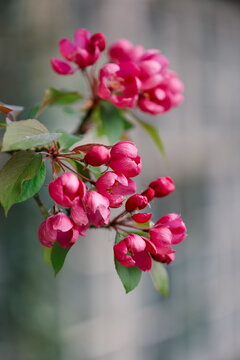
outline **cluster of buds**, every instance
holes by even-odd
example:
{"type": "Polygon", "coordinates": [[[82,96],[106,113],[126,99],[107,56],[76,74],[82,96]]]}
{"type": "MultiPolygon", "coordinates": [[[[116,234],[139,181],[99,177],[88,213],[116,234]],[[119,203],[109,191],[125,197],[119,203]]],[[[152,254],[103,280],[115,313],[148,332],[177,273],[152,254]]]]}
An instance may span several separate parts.
{"type": "Polygon", "coordinates": [[[141,171],[142,166],[140,157],[134,143],[127,141],[121,141],[112,146],[106,146],[99,144],[89,144],[79,146],[73,149],[71,154],[53,152],[52,159],[54,165],[57,161],[64,171],[64,161],[72,157],[81,156],[80,161],[86,166],[107,166],[97,180],[87,179],[82,175],[67,171],[52,180],[49,185],[49,193],[54,202],[54,213],[45,220],[39,227],[39,240],[45,247],[53,247],[56,240],[63,248],[69,248],[76,242],[79,236],[85,236],[89,227],[102,227],[114,229],[122,239],[119,243],[114,245],[114,253],[116,258],[121,265],[128,267],[136,266],[143,271],[151,270],[152,259],[165,263],[169,263],[174,260],[174,252],[172,246],[184,240],[186,231],[185,225],[177,214],[169,214],[163,217],[154,224],[150,221],[152,214],[138,211],[147,207],[152,200],[170,194],[175,188],[173,181],[168,177],[159,178],[149,184],[149,187],[140,194],[136,194],[136,184],[131,178],[136,177],[141,171]],[[120,214],[111,220],[111,208],[120,208],[125,200],[125,208],[120,214]],[[135,230],[145,234],[143,236],[131,232],[135,230]],[[66,208],[66,215],[63,209],[59,210],[59,206],[66,208]],[[127,194],[131,196],[126,200],[127,194]]]}
{"type": "MultiPolygon", "coordinates": [[[[172,108],[181,104],[183,100],[183,85],[177,76],[177,74],[168,68],[169,62],[167,58],[161,54],[159,50],[153,49],[146,50],[140,45],[134,47],[131,42],[125,39],[120,39],[111,45],[108,50],[108,54],[109,62],[100,69],[98,80],[92,71],[89,75],[91,88],[94,102],[98,98],[110,100],[115,106],[122,108],[133,108],[137,106],[144,112],[154,115],[166,112],[172,108]]],[[[60,41],[59,46],[60,52],[67,62],[54,58],[51,61],[54,71],[62,75],[67,75],[72,74],[78,69],[83,70],[87,67],[93,65],[98,59],[101,52],[105,49],[106,43],[104,34],[98,33],[91,35],[86,29],[80,29],[75,32],[73,44],[70,40],[65,38],[60,41]],[[74,63],[73,67],[69,62],[74,63]]]]}

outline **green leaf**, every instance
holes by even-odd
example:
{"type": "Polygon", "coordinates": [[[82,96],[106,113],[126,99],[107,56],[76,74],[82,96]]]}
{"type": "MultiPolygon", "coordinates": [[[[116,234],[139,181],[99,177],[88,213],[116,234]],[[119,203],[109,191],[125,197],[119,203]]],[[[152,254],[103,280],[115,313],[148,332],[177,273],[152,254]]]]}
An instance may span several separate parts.
{"type": "Polygon", "coordinates": [[[62,248],[60,244],[56,241],[55,241],[52,249],[51,256],[51,262],[56,276],[59,271],[60,271],[64,264],[66,256],[70,248],[62,248]]]}
{"type": "Polygon", "coordinates": [[[52,248],[46,247],[44,245],[42,255],[44,260],[46,264],[51,265],[52,265],[51,258],[52,248]]]}
{"type": "Polygon", "coordinates": [[[66,105],[71,104],[81,99],[82,99],[82,95],[76,91],[71,91],[59,90],[52,88],[50,88],[45,91],[43,98],[36,115],[37,116],[46,108],[50,106],[57,105],[66,105]]]}
{"type": "Polygon", "coordinates": [[[57,130],[57,133],[61,133],[62,135],[59,137],[58,142],[59,146],[63,148],[63,150],[67,151],[72,146],[78,142],[82,140],[82,136],[78,136],[74,135],[68,133],[63,130],[57,130]]]}
{"type": "Polygon", "coordinates": [[[155,143],[162,154],[163,155],[165,156],[165,151],[164,146],[159,134],[158,133],[157,129],[152,125],[142,120],[135,116],[135,114],[132,114],[137,122],[150,136],[155,143]]]}
{"type": "Polygon", "coordinates": [[[21,150],[25,150],[34,147],[45,145],[50,143],[55,140],[62,135],[58,133],[49,133],[46,127],[37,120],[33,119],[27,119],[29,120],[14,121],[7,125],[5,135],[4,133],[2,151],[21,150]]]}
{"type": "Polygon", "coordinates": [[[42,163],[42,159],[41,155],[33,152],[20,151],[14,154],[6,164],[5,164],[0,173],[0,201],[5,211],[6,216],[11,206],[16,202],[20,195],[22,191],[22,184],[25,180],[29,180],[33,178],[38,172],[40,168],[42,163]]]}
{"type": "Polygon", "coordinates": [[[169,285],[169,281],[168,274],[165,268],[161,263],[154,261],[152,261],[152,267],[150,271],[150,273],[153,284],[158,291],[165,297],[168,295],[169,285]]]}
{"type": "MultiPolygon", "coordinates": [[[[141,270],[135,266],[130,268],[123,266],[114,258],[115,266],[116,270],[123,285],[127,293],[133,290],[138,284],[141,278],[141,274],[142,274],[141,270]]],[[[121,240],[118,235],[119,234],[116,234],[115,241],[115,243],[117,243],[121,240]]]]}
{"type": "Polygon", "coordinates": [[[119,109],[109,102],[103,102],[100,106],[100,115],[103,129],[110,142],[110,143],[114,143],[121,139],[122,134],[125,130],[127,120],[124,118],[122,110],[119,109]]]}
{"type": "Polygon", "coordinates": [[[46,175],[46,168],[44,163],[43,162],[38,172],[33,178],[29,180],[25,180],[22,184],[22,189],[21,193],[16,202],[17,203],[23,202],[24,201],[32,197],[40,190],[43,185],[46,175]]]}
{"type": "Polygon", "coordinates": [[[37,117],[37,114],[40,106],[41,105],[37,104],[33,106],[30,110],[29,114],[29,118],[32,119],[37,117]]]}

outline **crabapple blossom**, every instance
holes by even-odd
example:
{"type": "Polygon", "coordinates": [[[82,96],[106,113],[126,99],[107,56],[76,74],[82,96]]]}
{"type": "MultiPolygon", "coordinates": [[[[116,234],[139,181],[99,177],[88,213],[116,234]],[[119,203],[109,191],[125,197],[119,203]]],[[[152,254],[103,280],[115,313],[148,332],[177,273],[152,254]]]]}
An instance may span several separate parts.
{"type": "Polygon", "coordinates": [[[109,206],[112,208],[116,208],[120,207],[125,199],[125,195],[133,194],[136,190],[136,185],[134,181],[125,177],[123,174],[117,174],[114,172],[109,171],[101,176],[96,183],[96,187],[99,193],[101,194],[109,200],[109,206]]]}
{"type": "Polygon", "coordinates": [[[160,197],[164,197],[168,195],[175,190],[175,186],[173,181],[171,177],[160,177],[150,183],[149,186],[151,188],[155,191],[155,197],[160,198],[160,197]]]}
{"type": "Polygon", "coordinates": [[[49,193],[51,197],[55,202],[61,206],[66,207],[71,207],[75,198],[77,197],[84,198],[86,191],[86,187],[85,183],[78,178],[75,174],[68,172],[66,172],[59,177],[55,180],[52,180],[49,185],[49,193]]]}
{"type": "Polygon", "coordinates": [[[117,261],[122,265],[127,267],[131,267],[136,266],[143,271],[149,271],[152,266],[152,262],[151,257],[147,250],[147,243],[140,235],[130,233],[125,239],[114,245],[114,254],[117,261]]]}
{"type": "Polygon", "coordinates": [[[132,63],[126,63],[118,64],[110,63],[105,65],[100,69],[100,73],[99,78],[100,82],[98,90],[98,94],[100,98],[109,100],[116,106],[122,108],[127,108],[125,107],[133,108],[136,104],[138,96],[140,89],[141,83],[138,77],[139,71],[137,67],[132,63]]]}
{"type": "Polygon", "coordinates": [[[110,158],[110,153],[108,149],[104,146],[93,146],[87,153],[84,158],[85,163],[94,166],[100,166],[104,164],[108,163],[108,162],[110,158]]]}
{"type": "Polygon", "coordinates": [[[89,227],[89,222],[88,217],[86,213],[82,199],[79,197],[77,197],[73,202],[72,206],[71,207],[71,216],[74,223],[78,226],[79,232],[81,236],[86,236],[86,231],[89,227]]]}
{"type": "Polygon", "coordinates": [[[105,197],[97,192],[92,190],[91,190],[86,193],[85,199],[85,203],[87,215],[92,224],[96,227],[99,227],[109,223],[110,218],[109,201],[106,197],[105,197]]]}
{"type": "Polygon", "coordinates": [[[72,62],[77,66],[72,66],[67,62],[54,58],[51,59],[51,63],[54,70],[56,72],[59,74],[66,75],[73,74],[78,68],[83,69],[89,66],[94,64],[98,59],[100,54],[105,48],[105,36],[101,33],[97,33],[92,35],[85,29],[78,29],[74,35],[74,42],[72,42],[66,38],[61,39],[59,43],[59,48],[60,52],[64,59],[70,62],[72,62]]]}
{"type": "Polygon", "coordinates": [[[163,263],[169,264],[174,261],[175,257],[175,250],[173,250],[172,253],[167,254],[163,255],[152,255],[152,257],[155,261],[163,263]]]}
{"type": "Polygon", "coordinates": [[[75,243],[79,236],[78,228],[68,216],[62,213],[58,213],[49,217],[40,225],[38,233],[39,239],[42,244],[47,247],[53,247],[54,242],[56,241],[64,248],[69,248],[75,243]]]}
{"type": "Polygon", "coordinates": [[[141,171],[142,169],[142,165],[141,158],[138,154],[138,152],[137,148],[134,143],[133,143],[129,141],[120,141],[112,147],[111,152],[111,158],[109,162],[109,165],[115,172],[124,174],[127,177],[134,177],[138,175],[141,171]]]}
{"type": "Polygon", "coordinates": [[[186,237],[186,232],[187,230],[185,225],[183,221],[180,217],[180,214],[171,213],[162,217],[156,222],[155,227],[160,226],[167,226],[171,232],[172,234],[172,239],[171,243],[174,245],[179,243],[183,241],[186,237]]]}

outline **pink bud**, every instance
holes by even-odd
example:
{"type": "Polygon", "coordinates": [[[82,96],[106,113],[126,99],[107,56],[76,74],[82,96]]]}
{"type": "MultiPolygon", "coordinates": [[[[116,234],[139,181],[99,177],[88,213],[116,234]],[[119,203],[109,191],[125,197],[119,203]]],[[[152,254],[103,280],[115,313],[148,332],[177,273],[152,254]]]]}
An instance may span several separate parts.
{"type": "Polygon", "coordinates": [[[66,62],[56,58],[52,58],[51,60],[51,64],[54,71],[59,74],[62,75],[70,75],[74,73],[77,69],[66,62]]]}
{"type": "Polygon", "coordinates": [[[87,215],[89,219],[95,227],[99,227],[109,223],[110,218],[109,201],[108,199],[97,192],[91,190],[86,193],[85,199],[85,203],[87,214],[87,215]]]}
{"type": "Polygon", "coordinates": [[[79,196],[77,199],[76,197],[71,208],[71,216],[73,221],[78,227],[79,232],[81,236],[86,236],[86,231],[89,227],[89,223],[85,208],[84,209],[83,202],[79,196]]]}
{"type": "Polygon", "coordinates": [[[141,193],[141,195],[146,196],[148,198],[148,202],[149,202],[154,198],[155,194],[155,193],[154,189],[150,188],[147,189],[141,193]]]}
{"type": "Polygon", "coordinates": [[[173,180],[169,177],[161,177],[151,182],[149,185],[150,188],[154,189],[155,193],[155,197],[159,198],[162,197],[166,196],[172,192],[173,190],[174,192],[175,186],[173,180]]]}
{"type": "Polygon", "coordinates": [[[114,254],[117,261],[122,265],[127,267],[131,267],[136,266],[143,271],[148,271],[151,269],[152,263],[151,257],[147,251],[147,244],[145,240],[140,236],[136,234],[129,234],[125,239],[114,245],[114,254]],[[130,255],[126,254],[129,253],[130,255]]]}
{"type": "Polygon", "coordinates": [[[152,213],[136,213],[138,214],[133,214],[132,217],[133,220],[138,223],[144,223],[148,222],[151,218],[152,217],[152,213]]]}
{"type": "Polygon", "coordinates": [[[84,161],[85,159],[85,163],[94,166],[100,166],[107,163],[109,161],[110,157],[110,153],[108,149],[104,146],[93,146],[87,153],[85,156],[84,161]]]}
{"type": "Polygon", "coordinates": [[[64,173],[60,177],[55,180],[52,180],[49,185],[49,193],[52,198],[55,202],[61,206],[66,207],[71,207],[75,198],[78,197],[82,198],[84,197],[86,192],[86,188],[85,183],[82,182],[77,176],[72,173],[68,172],[64,173]]]}
{"type": "Polygon", "coordinates": [[[39,239],[42,244],[47,247],[53,247],[53,242],[58,241],[60,245],[64,248],[69,248],[75,243],[79,236],[79,232],[77,227],[70,218],[66,215],[62,213],[58,213],[53,215],[48,218],[40,225],[38,233],[39,239]]]}
{"type": "Polygon", "coordinates": [[[142,167],[141,157],[137,154],[138,150],[134,143],[127,141],[121,141],[114,145],[111,150],[111,158],[109,164],[109,165],[115,172],[124,174],[127,177],[134,177],[138,175],[141,171],[142,167]]]}
{"type": "Polygon", "coordinates": [[[127,212],[132,212],[136,210],[140,210],[144,208],[148,205],[148,200],[146,196],[138,195],[140,194],[135,194],[128,198],[128,199],[126,202],[125,207],[127,212]]]}

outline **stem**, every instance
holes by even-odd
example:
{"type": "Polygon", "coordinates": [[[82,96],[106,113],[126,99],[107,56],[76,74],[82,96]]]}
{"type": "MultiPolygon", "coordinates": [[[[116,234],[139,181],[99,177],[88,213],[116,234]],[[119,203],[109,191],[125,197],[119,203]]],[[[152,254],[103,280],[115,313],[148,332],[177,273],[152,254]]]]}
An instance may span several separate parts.
{"type": "Polygon", "coordinates": [[[82,121],[78,128],[77,128],[73,134],[76,135],[82,135],[86,133],[91,127],[91,118],[92,114],[95,109],[95,105],[93,104],[87,111],[85,115],[82,120],[82,121]]]}
{"type": "Polygon", "coordinates": [[[149,232],[149,228],[142,228],[135,225],[120,223],[119,223],[120,225],[128,228],[136,229],[140,231],[147,232],[149,232]]]}
{"type": "Polygon", "coordinates": [[[39,193],[36,193],[33,197],[37,204],[44,219],[45,220],[49,217],[49,213],[46,207],[43,203],[40,198],[39,193]]]}
{"type": "Polygon", "coordinates": [[[125,209],[124,211],[114,218],[109,224],[109,226],[113,226],[118,222],[116,221],[122,217],[127,214],[127,212],[125,209]]]}
{"type": "Polygon", "coordinates": [[[85,176],[81,174],[69,167],[64,163],[62,161],[58,160],[59,165],[61,166],[61,165],[71,171],[75,173],[77,176],[81,177],[90,183],[95,185],[95,181],[86,177],[85,176]]]}

